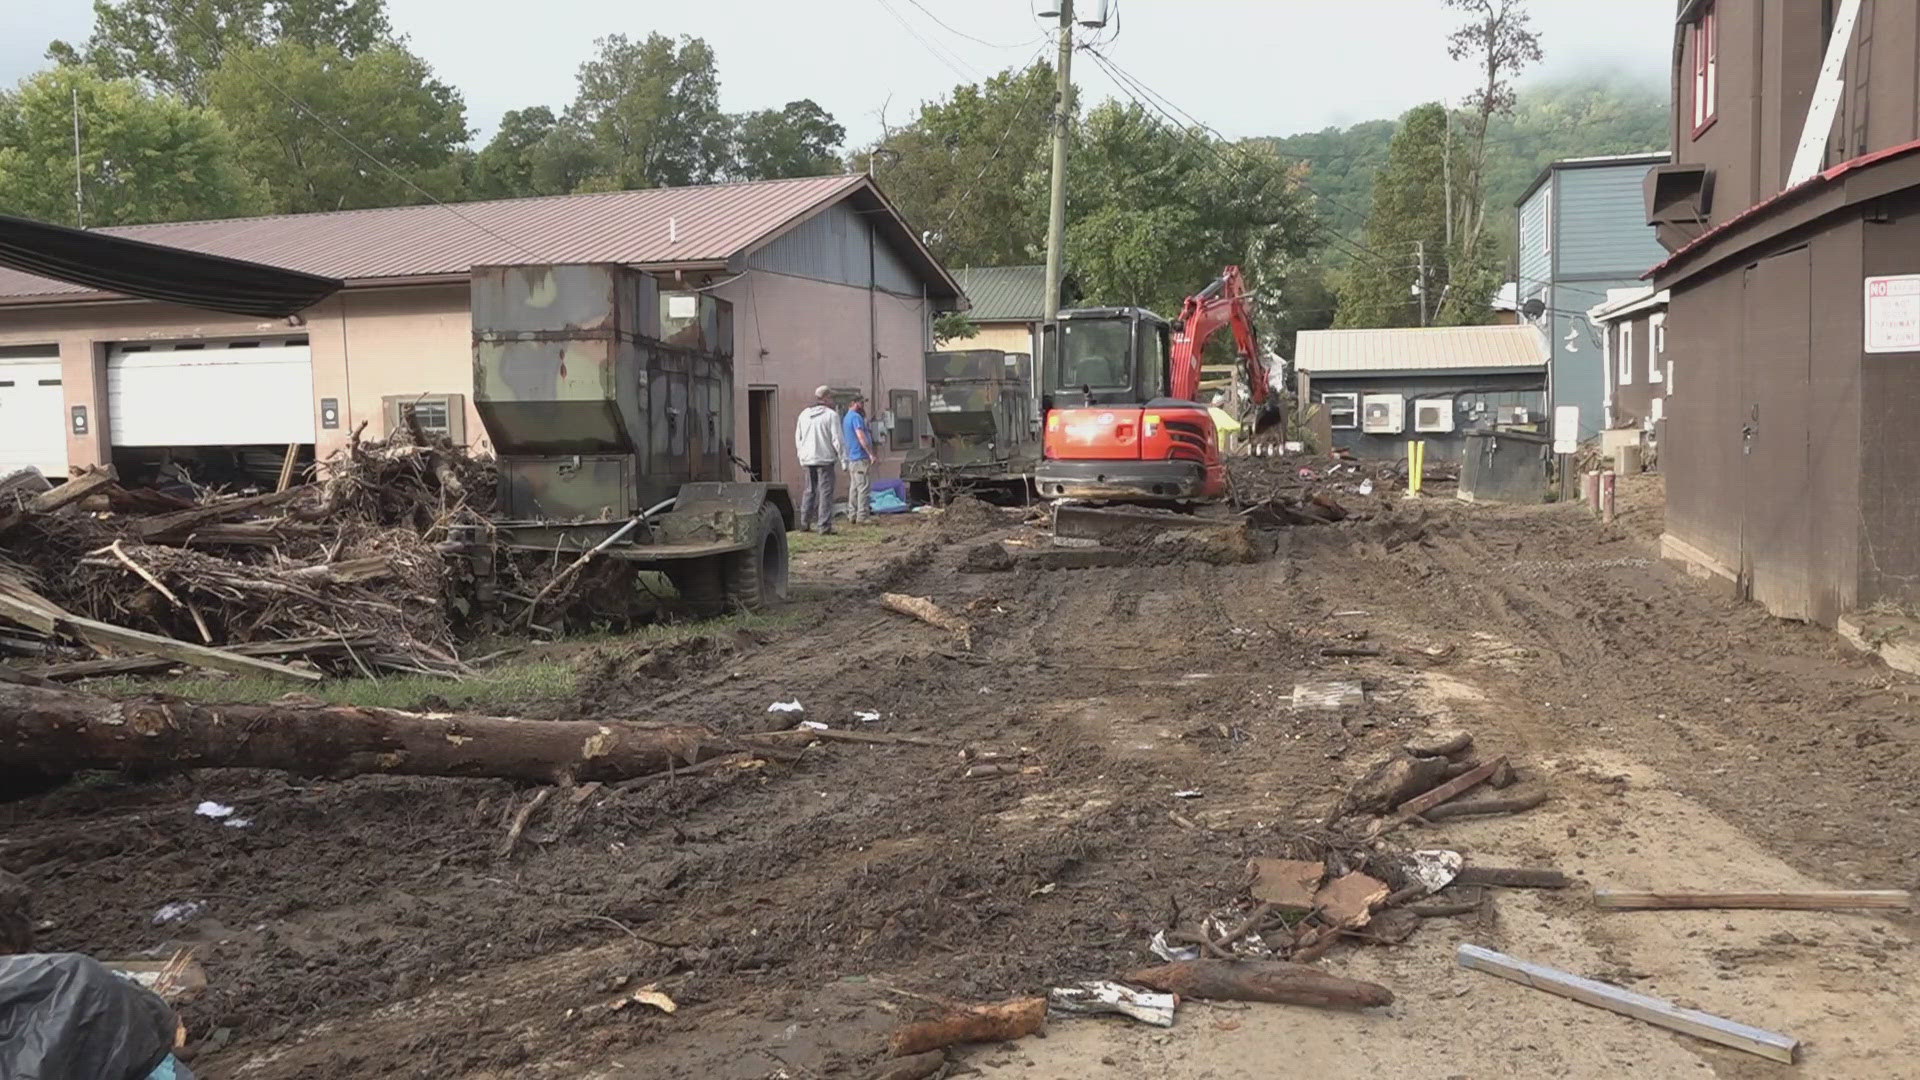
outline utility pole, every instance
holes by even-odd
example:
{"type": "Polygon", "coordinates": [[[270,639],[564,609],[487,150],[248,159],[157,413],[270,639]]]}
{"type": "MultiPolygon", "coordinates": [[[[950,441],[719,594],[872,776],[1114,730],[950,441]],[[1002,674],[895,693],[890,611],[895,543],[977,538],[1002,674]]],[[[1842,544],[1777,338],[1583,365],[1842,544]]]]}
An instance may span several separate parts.
{"type": "Polygon", "coordinates": [[[1046,261],[1046,295],[1043,309],[1045,322],[1051,323],[1057,319],[1062,284],[1066,203],[1066,177],[1069,133],[1068,126],[1072,84],[1070,70],[1072,52],[1073,0],[1059,0],[1058,47],[1055,106],[1052,115],[1052,163],[1049,218],[1046,261]]]}
{"type": "Polygon", "coordinates": [[[1424,242],[1417,239],[1414,243],[1416,250],[1417,278],[1415,288],[1419,298],[1419,311],[1420,327],[1426,327],[1428,319],[1427,278],[1424,242]]]}
{"type": "Polygon", "coordinates": [[[80,122],[76,86],[71,87],[73,139],[75,174],[76,227],[84,229],[83,175],[82,166],[80,122]]]}
{"type": "Polygon", "coordinates": [[[1443,145],[1443,167],[1445,240],[1449,268],[1454,256],[1453,241],[1453,211],[1451,173],[1451,107],[1443,101],[1443,114],[1445,118],[1445,135],[1443,145]]]}

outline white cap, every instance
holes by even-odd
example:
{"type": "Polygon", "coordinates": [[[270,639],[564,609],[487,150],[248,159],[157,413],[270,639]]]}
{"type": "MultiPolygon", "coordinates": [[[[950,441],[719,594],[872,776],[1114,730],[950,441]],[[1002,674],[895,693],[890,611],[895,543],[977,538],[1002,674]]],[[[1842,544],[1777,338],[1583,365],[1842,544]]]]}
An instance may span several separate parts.
{"type": "Polygon", "coordinates": [[[817,399],[829,397],[831,394],[831,387],[827,385],[817,386],[814,392],[814,397],[817,399]]]}

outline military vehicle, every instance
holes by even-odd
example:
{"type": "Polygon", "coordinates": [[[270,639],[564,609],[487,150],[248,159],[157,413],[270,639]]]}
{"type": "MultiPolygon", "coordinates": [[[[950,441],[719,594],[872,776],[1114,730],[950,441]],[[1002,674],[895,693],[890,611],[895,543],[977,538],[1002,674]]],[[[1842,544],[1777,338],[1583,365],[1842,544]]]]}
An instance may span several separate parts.
{"type": "Polygon", "coordinates": [[[704,292],[672,289],[670,280],[619,265],[475,266],[471,284],[475,407],[499,460],[499,514],[475,575],[485,583],[492,567],[479,565],[497,546],[571,559],[590,551],[667,574],[682,598],[701,610],[757,610],[786,597],[792,504],[785,487],[733,480],[732,314],[729,303],[704,292]]]}
{"type": "Polygon", "coordinates": [[[1037,400],[1033,394],[1030,354],[988,349],[927,352],[924,360],[930,447],[918,448],[903,461],[901,474],[916,501],[941,501],[963,492],[1004,500],[1027,501],[1033,471],[1039,461],[1041,444],[1037,400]]]}

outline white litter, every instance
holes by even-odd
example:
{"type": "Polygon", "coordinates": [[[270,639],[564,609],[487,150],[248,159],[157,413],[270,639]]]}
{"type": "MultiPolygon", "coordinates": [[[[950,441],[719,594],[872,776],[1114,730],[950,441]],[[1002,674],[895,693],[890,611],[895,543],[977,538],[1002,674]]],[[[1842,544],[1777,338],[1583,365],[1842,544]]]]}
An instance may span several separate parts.
{"type": "Polygon", "coordinates": [[[1429,895],[1445,887],[1455,879],[1465,863],[1460,852],[1449,850],[1417,850],[1407,854],[1405,865],[1408,874],[1425,888],[1429,895]]]}
{"type": "Polygon", "coordinates": [[[1361,482],[1357,488],[1358,493],[1364,496],[1372,495],[1374,489],[1374,485],[1372,479],[1366,479],[1361,482]]]}
{"type": "Polygon", "coordinates": [[[1168,1027],[1173,1025],[1178,998],[1174,995],[1141,991],[1113,982],[1098,981],[1082,983],[1076,986],[1051,988],[1048,997],[1049,1008],[1057,1013],[1074,1014],[1113,1013],[1130,1017],[1155,1026],[1168,1027]]]}
{"type": "Polygon", "coordinates": [[[823,722],[811,720],[802,720],[798,726],[800,729],[813,730],[829,730],[829,725],[823,722]]]}
{"type": "Polygon", "coordinates": [[[782,702],[776,701],[769,706],[768,712],[804,712],[804,707],[797,699],[789,702],[782,702]]]}
{"type": "Polygon", "coordinates": [[[869,723],[878,722],[881,718],[881,713],[877,711],[856,710],[853,715],[858,722],[869,723]]]}
{"type": "Polygon", "coordinates": [[[174,901],[163,906],[153,915],[152,924],[156,926],[174,922],[186,921],[195,917],[205,908],[203,903],[196,901],[174,901]]]}
{"type": "Polygon", "coordinates": [[[1164,961],[1171,962],[1200,959],[1201,952],[1198,946],[1172,946],[1166,939],[1165,930],[1158,930],[1150,941],[1150,951],[1157,957],[1164,961]]]}
{"type": "Polygon", "coordinates": [[[222,822],[225,827],[238,829],[245,828],[249,828],[252,824],[251,819],[242,817],[231,817],[222,822]]]}
{"type": "Polygon", "coordinates": [[[199,803],[195,811],[197,815],[214,819],[228,818],[235,812],[234,807],[211,801],[204,801],[199,803]]]}
{"type": "Polygon", "coordinates": [[[1194,789],[1175,791],[1172,797],[1183,799],[1196,799],[1202,797],[1202,790],[1194,789]]]}

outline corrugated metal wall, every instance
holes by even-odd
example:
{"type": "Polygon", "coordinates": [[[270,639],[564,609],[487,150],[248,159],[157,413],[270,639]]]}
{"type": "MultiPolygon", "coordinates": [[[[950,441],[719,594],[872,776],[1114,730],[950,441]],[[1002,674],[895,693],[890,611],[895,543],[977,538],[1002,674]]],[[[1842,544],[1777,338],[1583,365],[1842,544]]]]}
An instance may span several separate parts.
{"type": "MultiPolygon", "coordinates": [[[[864,288],[869,282],[869,221],[844,201],[825,210],[751,255],[749,263],[753,268],[864,288]]],[[[875,277],[880,288],[903,295],[920,296],[922,284],[890,246],[884,235],[877,237],[872,253],[875,277]]]]}

